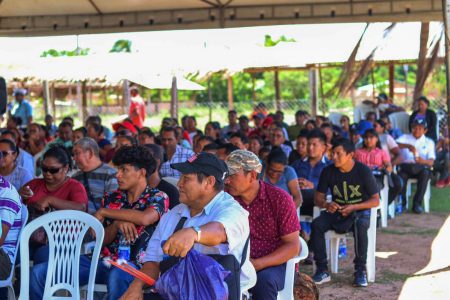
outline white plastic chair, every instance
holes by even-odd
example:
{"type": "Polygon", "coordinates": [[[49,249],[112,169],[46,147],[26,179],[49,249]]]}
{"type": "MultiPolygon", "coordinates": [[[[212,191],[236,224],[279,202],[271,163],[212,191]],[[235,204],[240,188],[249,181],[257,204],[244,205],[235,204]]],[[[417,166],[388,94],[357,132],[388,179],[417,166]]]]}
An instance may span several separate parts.
{"type": "Polygon", "coordinates": [[[396,112],[389,114],[389,119],[391,123],[393,128],[397,128],[401,130],[403,134],[409,133],[410,132],[409,127],[409,119],[410,115],[403,111],[399,111],[401,112],[396,112]]]}
{"type": "Polygon", "coordinates": [[[293,291],[294,282],[295,268],[295,264],[300,262],[302,260],[307,258],[308,254],[308,247],[306,242],[300,237],[299,238],[301,247],[299,255],[292,258],[286,263],[286,271],[284,289],[278,292],[277,300],[294,300],[293,291]]]}
{"type": "MultiPolygon", "coordinates": [[[[94,217],[84,212],[72,210],[62,210],[45,214],[28,224],[24,229],[20,238],[20,243],[27,246],[32,233],[42,226],[46,232],[49,243],[49,258],[43,299],[61,299],[61,297],[55,296],[55,292],[62,291],[68,292],[71,296],[62,298],[80,300],[79,275],[80,256],[83,239],[88,230],[92,228],[96,236],[96,242],[92,257],[88,285],[88,299],[93,299],[94,285],[95,278],[99,256],[104,236],[104,230],[102,224],[94,217]]],[[[21,247],[20,251],[21,259],[21,293],[19,299],[24,300],[29,299],[29,276],[30,272],[29,261],[29,251],[28,247],[21,247]]]]}
{"type": "MultiPolygon", "coordinates": [[[[367,276],[369,282],[375,282],[375,260],[376,238],[376,228],[377,210],[380,207],[376,207],[371,209],[370,222],[370,226],[368,232],[368,240],[367,263],[366,265],[367,269],[367,276]]],[[[330,242],[330,255],[331,273],[338,273],[338,259],[339,243],[341,238],[348,238],[353,236],[346,234],[339,234],[332,230],[325,232],[325,239],[330,242]]]]}
{"type": "MultiPolygon", "coordinates": [[[[20,243],[20,238],[17,243],[12,263],[12,268],[11,272],[9,276],[6,280],[0,281],[0,288],[8,287],[8,299],[12,300],[16,299],[13,287],[13,283],[12,281],[14,274],[14,266],[20,243]]],[[[18,236],[21,237],[21,233],[27,222],[28,218],[28,211],[26,206],[22,204],[21,211],[21,215],[22,227],[20,231],[18,236]]],[[[0,235],[1,237],[1,232],[0,235]]]]}
{"type": "MultiPolygon", "coordinates": [[[[424,205],[424,211],[427,213],[429,213],[430,206],[431,190],[431,180],[428,180],[427,187],[425,192],[423,201],[424,205]]],[[[417,179],[413,178],[411,178],[407,180],[406,197],[406,203],[408,208],[409,199],[411,196],[412,195],[411,184],[416,183],[417,183],[417,179]]]]}
{"type": "Polygon", "coordinates": [[[328,115],[328,118],[333,125],[340,126],[340,122],[341,118],[343,115],[342,113],[334,112],[333,112],[328,115]]]}
{"type": "Polygon", "coordinates": [[[388,219],[388,203],[389,189],[388,176],[384,174],[383,179],[384,188],[380,191],[380,204],[381,226],[383,227],[387,227],[388,219]]]}
{"type": "Polygon", "coordinates": [[[174,186],[178,189],[177,182],[178,184],[179,179],[174,177],[163,177],[162,179],[166,181],[174,186]]]}

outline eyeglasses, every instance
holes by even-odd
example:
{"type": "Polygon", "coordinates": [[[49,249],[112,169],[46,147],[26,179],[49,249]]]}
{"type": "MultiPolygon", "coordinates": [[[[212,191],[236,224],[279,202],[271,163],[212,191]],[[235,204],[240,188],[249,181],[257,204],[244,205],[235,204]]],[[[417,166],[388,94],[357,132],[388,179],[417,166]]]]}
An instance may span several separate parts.
{"type": "Polygon", "coordinates": [[[43,166],[42,167],[42,173],[47,173],[47,172],[51,174],[55,174],[59,172],[62,168],[63,167],[57,168],[50,168],[43,166]]]}
{"type": "Polygon", "coordinates": [[[0,151],[0,158],[3,157],[5,157],[16,152],[12,151],[0,151]]]}

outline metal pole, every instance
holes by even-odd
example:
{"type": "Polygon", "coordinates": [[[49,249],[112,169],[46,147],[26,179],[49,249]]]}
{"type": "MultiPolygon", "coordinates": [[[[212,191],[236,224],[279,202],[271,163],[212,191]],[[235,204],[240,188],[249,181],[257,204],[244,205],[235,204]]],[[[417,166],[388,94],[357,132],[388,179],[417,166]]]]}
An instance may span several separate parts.
{"type": "Polygon", "coordinates": [[[176,76],[173,76],[172,80],[171,97],[171,108],[170,110],[172,119],[173,118],[178,119],[178,97],[177,80],[176,76]]]}
{"type": "Polygon", "coordinates": [[[279,72],[277,69],[274,73],[274,78],[275,96],[276,110],[281,110],[281,96],[280,87],[279,72]]]}
{"type": "Polygon", "coordinates": [[[213,121],[212,120],[212,97],[211,80],[211,79],[212,74],[208,79],[208,98],[209,114],[209,122],[213,121]]]}
{"type": "Polygon", "coordinates": [[[442,4],[444,17],[445,37],[445,50],[446,56],[445,54],[446,72],[446,88],[447,94],[446,92],[447,106],[447,124],[449,131],[450,129],[450,58],[449,35],[450,27],[449,29],[450,23],[450,0],[442,0],[442,4]]]}

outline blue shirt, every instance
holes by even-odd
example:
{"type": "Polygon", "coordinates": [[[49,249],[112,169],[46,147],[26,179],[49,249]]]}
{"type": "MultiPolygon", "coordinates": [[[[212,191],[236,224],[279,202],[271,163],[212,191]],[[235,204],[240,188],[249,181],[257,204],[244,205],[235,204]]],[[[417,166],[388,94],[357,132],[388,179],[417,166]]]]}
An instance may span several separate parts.
{"type": "MultiPolygon", "coordinates": [[[[297,177],[295,171],[292,167],[288,166],[286,166],[283,173],[280,178],[274,185],[290,194],[290,189],[289,191],[288,183],[292,180],[297,179],[297,177]]],[[[264,180],[264,181],[273,184],[270,181],[268,177],[267,176],[264,180]]]]}
{"type": "Polygon", "coordinates": [[[33,175],[26,169],[18,165],[13,169],[15,170],[8,175],[3,177],[15,187],[17,191],[25,184],[33,179],[33,175]]]}
{"type": "Polygon", "coordinates": [[[14,117],[19,117],[22,121],[22,126],[25,126],[29,124],[29,118],[32,117],[33,111],[32,107],[28,101],[24,99],[21,103],[16,102],[13,107],[11,112],[14,117]]]}
{"type": "Polygon", "coordinates": [[[309,158],[305,158],[304,160],[298,160],[292,164],[292,168],[294,169],[296,173],[298,178],[304,178],[308,180],[309,181],[313,182],[314,186],[314,188],[317,188],[318,182],[323,169],[330,164],[330,162],[324,155],[321,160],[313,167],[312,167],[310,163],[309,158]]]}

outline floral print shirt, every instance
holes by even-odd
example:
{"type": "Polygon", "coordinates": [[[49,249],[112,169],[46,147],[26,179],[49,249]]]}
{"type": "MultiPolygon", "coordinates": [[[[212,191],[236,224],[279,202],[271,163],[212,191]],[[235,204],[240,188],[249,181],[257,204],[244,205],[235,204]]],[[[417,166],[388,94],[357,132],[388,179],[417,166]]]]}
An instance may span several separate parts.
{"type": "MultiPolygon", "coordinates": [[[[169,204],[169,198],[165,193],[156,189],[147,186],[136,202],[130,203],[127,198],[127,191],[121,190],[117,190],[111,193],[106,193],[102,200],[102,207],[104,208],[120,210],[121,209],[133,209],[141,211],[144,211],[148,208],[152,208],[161,216],[168,210],[169,204]]],[[[137,265],[140,269],[142,265],[142,261],[148,243],[142,243],[142,238],[149,241],[150,237],[149,235],[146,239],[143,235],[148,233],[152,234],[158,223],[158,222],[155,223],[146,227],[142,225],[136,225],[136,229],[138,233],[138,237],[130,246],[130,261],[137,265]]],[[[114,260],[118,260],[118,250],[120,242],[125,236],[119,231],[113,242],[103,248],[102,253],[102,257],[109,257],[114,260]]],[[[106,218],[104,224],[105,228],[113,223],[113,219],[106,218]]]]}

